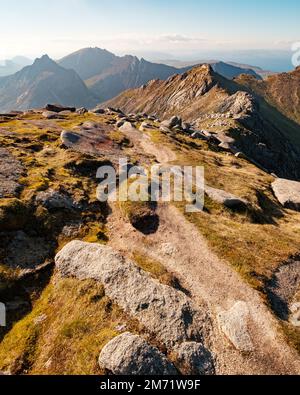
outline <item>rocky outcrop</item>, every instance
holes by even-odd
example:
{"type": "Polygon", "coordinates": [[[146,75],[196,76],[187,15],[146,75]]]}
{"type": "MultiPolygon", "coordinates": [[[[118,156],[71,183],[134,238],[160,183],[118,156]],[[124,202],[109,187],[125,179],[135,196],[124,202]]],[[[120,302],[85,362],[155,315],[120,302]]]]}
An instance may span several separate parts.
{"type": "Polygon", "coordinates": [[[179,291],[164,285],[153,279],[150,275],[139,268],[131,261],[124,258],[121,254],[106,246],[85,243],[78,241],[73,241],[63,248],[56,257],[56,266],[62,276],[75,277],[81,279],[92,279],[100,281],[104,286],[106,294],[125,311],[140,322],[148,331],[155,334],[159,341],[167,345],[172,345],[179,342],[184,342],[200,336],[201,330],[205,327],[206,315],[195,310],[187,296],[179,291]]]}
{"type": "Polygon", "coordinates": [[[214,362],[213,357],[211,354],[202,344],[194,342],[185,342],[175,348],[176,359],[181,371],[185,374],[190,375],[211,375],[215,374],[214,362]]]}
{"type": "Polygon", "coordinates": [[[237,350],[245,352],[253,351],[254,349],[253,343],[250,334],[248,325],[250,321],[250,312],[248,307],[245,302],[239,301],[228,311],[223,311],[218,314],[218,320],[220,328],[237,350]]]}
{"type": "Polygon", "coordinates": [[[125,333],[111,340],[103,349],[99,357],[99,362],[100,368],[110,372],[116,375],[174,375],[178,374],[175,368],[158,349],[148,344],[142,337],[129,333],[125,333]]]}
{"type": "Polygon", "coordinates": [[[293,210],[300,211],[300,182],[277,178],[272,184],[272,188],[275,195],[278,200],[281,204],[281,205],[285,207],[293,210]]]}
{"type": "Polygon", "coordinates": [[[256,104],[254,97],[248,93],[241,91],[239,91],[225,99],[220,105],[218,109],[219,113],[225,113],[229,112],[232,116],[242,118],[242,119],[252,115],[257,111],[256,104]]]}

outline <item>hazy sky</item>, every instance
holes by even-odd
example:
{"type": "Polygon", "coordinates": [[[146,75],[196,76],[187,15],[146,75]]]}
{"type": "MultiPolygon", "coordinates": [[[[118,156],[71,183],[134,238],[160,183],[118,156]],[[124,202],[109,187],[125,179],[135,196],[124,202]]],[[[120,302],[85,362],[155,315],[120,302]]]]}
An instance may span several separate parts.
{"type": "Polygon", "coordinates": [[[148,52],[152,51],[189,57],[193,53],[209,50],[258,49],[289,49],[292,42],[300,41],[300,0],[294,0],[210,0],[206,1],[196,0],[55,0],[48,1],[37,0],[0,0],[1,19],[0,30],[1,43],[0,48],[0,59],[9,58],[15,55],[24,55],[32,57],[47,53],[55,59],[80,48],[90,46],[98,46],[119,53],[139,51],[148,52]]]}

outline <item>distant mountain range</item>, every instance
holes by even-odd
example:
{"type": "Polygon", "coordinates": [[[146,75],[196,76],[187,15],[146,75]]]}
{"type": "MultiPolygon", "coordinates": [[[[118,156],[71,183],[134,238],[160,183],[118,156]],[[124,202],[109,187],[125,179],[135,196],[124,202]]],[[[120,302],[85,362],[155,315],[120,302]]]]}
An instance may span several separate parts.
{"type": "Polygon", "coordinates": [[[20,71],[10,76],[0,78],[0,107],[1,111],[20,110],[43,107],[48,103],[60,103],[64,105],[70,105],[78,107],[85,106],[91,107],[97,103],[97,99],[92,94],[78,75],[72,70],[67,70],[61,67],[46,55],[39,59],[36,59],[33,65],[25,67],[20,71]]]}
{"type": "MultiPolygon", "coordinates": [[[[154,79],[165,80],[174,74],[182,74],[191,69],[194,65],[177,68],[173,66],[152,62],[129,55],[121,57],[115,55],[109,51],[97,48],[85,48],[69,55],[55,62],[46,56],[36,60],[31,66],[27,66],[23,69],[12,75],[0,78],[0,111],[17,110],[22,110],[34,107],[42,107],[49,102],[56,102],[65,105],[92,107],[97,104],[108,100],[128,89],[136,88],[145,84],[154,79]]],[[[212,66],[215,71],[226,78],[231,79],[235,78],[242,73],[261,79],[258,73],[250,68],[244,68],[222,62],[215,62],[212,66]]]]}

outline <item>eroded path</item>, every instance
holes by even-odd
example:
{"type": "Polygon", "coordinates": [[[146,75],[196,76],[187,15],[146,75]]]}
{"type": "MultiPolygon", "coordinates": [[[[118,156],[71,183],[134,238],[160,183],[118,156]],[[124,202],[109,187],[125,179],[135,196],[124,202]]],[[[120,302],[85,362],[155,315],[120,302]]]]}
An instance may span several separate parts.
{"type": "MultiPolygon", "coordinates": [[[[287,345],[280,331],[278,323],[265,305],[259,294],[248,285],[229,265],[214,254],[209,247],[205,239],[193,224],[189,223],[181,213],[171,204],[159,205],[157,212],[161,223],[156,233],[146,236],[134,229],[121,215],[117,205],[114,206],[108,225],[110,232],[110,245],[128,255],[137,252],[162,263],[166,269],[175,274],[185,288],[190,291],[192,299],[200,306],[206,305],[212,321],[212,332],[206,342],[217,358],[217,373],[222,374],[300,374],[300,362],[297,353],[287,345]],[[249,310],[248,326],[247,330],[253,344],[253,352],[243,353],[237,350],[220,329],[217,317],[220,312],[229,310],[239,301],[245,302],[249,310]]],[[[148,136],[127,125],[122,131],[142,150],[140,154],[154,155],[159,163],[165,164],[176,159],[176,155],[169,148],[155,145],[148,136]]]]}

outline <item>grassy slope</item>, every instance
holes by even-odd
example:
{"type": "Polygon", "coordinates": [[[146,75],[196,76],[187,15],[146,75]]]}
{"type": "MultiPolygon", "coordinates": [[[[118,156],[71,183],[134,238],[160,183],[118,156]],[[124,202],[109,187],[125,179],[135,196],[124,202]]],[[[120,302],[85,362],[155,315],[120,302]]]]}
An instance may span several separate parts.
{"type": "Polygon", "coordinates": [[[82,282],[74,279],[64,279],[55,276],[40,297],[30,314],[16,324],[11,331],[4,339],[0,348],[0,370],[10,369],[12,373],[47,374],[100,374],[97,362],[101,350],[106,343],[121,332],[126,330],[137,331],[137,323],[128,320],[127,316],[105,296],[103,288],[100,284],[92,281],[86,281],[82,282]],[[123,329],[119,329],[120,325],[123,329]]]}

